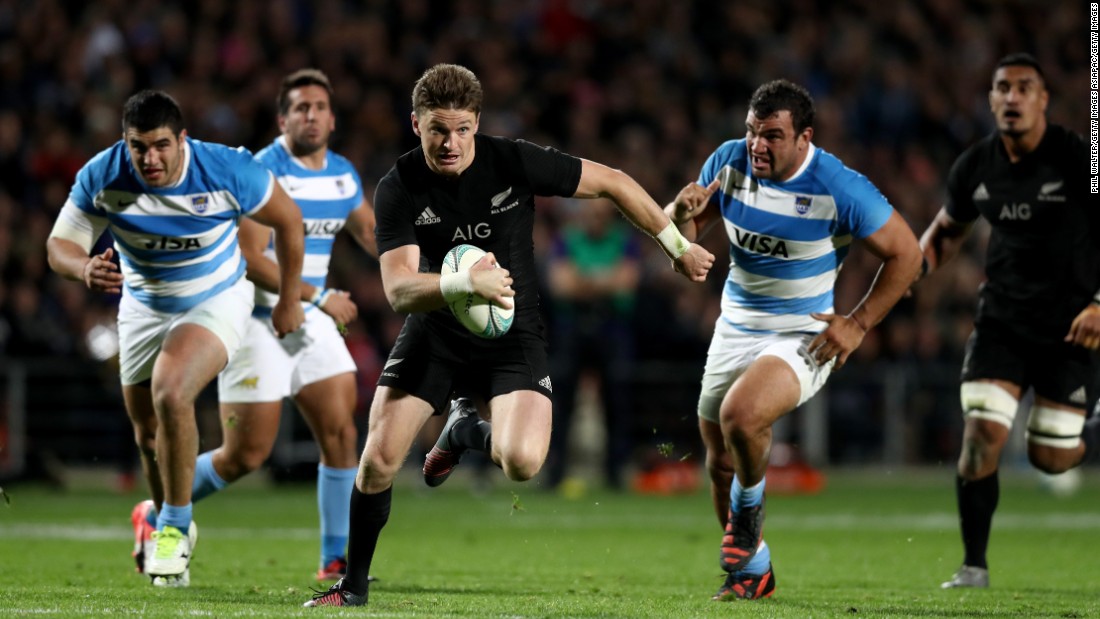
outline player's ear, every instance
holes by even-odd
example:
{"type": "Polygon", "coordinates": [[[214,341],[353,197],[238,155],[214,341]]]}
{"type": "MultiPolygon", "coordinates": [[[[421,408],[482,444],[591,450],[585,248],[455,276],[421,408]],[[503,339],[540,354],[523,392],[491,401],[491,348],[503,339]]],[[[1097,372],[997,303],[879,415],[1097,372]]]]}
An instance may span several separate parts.
{"type": "Polygon", "coordinates": [[[421,133],[419,126],[418,118],[415,111],[410,114],[411,123],[414,134],[420,137],[421,133]]]}

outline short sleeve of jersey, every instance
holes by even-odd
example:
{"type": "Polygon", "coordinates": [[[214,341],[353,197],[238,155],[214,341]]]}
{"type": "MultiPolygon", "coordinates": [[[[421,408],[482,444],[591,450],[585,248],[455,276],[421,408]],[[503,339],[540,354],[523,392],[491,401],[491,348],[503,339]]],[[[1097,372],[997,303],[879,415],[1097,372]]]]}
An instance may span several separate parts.
{"type": "Polygon", "coordinates": [[[409,215],[414,208],[410,197],[401,184],[396,169],[392,169],[379,183],[375,191],[374,204],[376,220],[376,239],[379,255],[401,246],[417,244],[413,220],[409,215]]]}
{"type": "Polygon", "coordinates": [[[844,181],[844,192],[837,196],[837,215],[840,228],[850,233],[854,238],[861,239],[868,237],[881,228],[890,218],[894,209],[882,193],[865,176],[847,169],[849,177],[844,181]]]}
{"type": "Polygon", "coordinates": [[[734,155],[738,148],[743,142],[743,140],[732,140],[724,143],[711,154],[707,159],[702,168],[697,183],[705,187],[710,184],[719,174],[724,167],[733,163],[734,155]]]}
{"type": "Polygon", "coordinates": [[[974,188],[969,186],[970,182],[970,162],[973,158],[972,151],[968,151],[956,159],[949,171],[947,179],[947,194],[944,207],[948,215],[957,222],[964,223],[973,222],[980,216],[980,212],[974,203],[972,197],[974,188]]]}
{"type": "Polygon", "coordinates": [[[542,147],[523,140],[516,140],[515,144],[519,150],[521,162],[534,195],[571,197],[576,193],[580,180],[582,163],[580,159],[549,147],[542,147]]]}
{"type": "Polygon", "coordinates": [[[231,172],[230,176],[234,179],[234,194],[240,204],[242,214],[251,214],[266,204],[274,191],[275,177],[264,164],[254,158],[248,150],[243,148],[227,149],[226,164],[231,172]]]}

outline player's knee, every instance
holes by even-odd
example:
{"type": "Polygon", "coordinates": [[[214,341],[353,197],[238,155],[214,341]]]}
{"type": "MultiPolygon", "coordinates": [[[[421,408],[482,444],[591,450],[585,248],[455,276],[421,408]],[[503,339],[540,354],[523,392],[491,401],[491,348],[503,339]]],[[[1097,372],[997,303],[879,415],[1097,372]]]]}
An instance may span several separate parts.
{"type": "Polygon", "coordinates": [[[1081,432],[1084,426],[1085,418],[1082,412],[1071,411],[1043,406],[1033,406],[1029,415],[1027,434],[1029,461],[1037,468],[1045,472],[1055,474],[1069,469],[1077,463],[1081,432]]]}
{"type": "Polygon", "coordinates": [[[186,409],[194,403],[189,400],[184,391],[179,385],[165,385],[154,388],[152,392],[154,407],[158,412],[168,412],[186,409]]]}
{"type": "Polygon", "coordinates": [[[539,472],[545,458],[529,451],[519,450],[502,450],[500,456],[501,467],[508,478],[514,481],[526,481],[532,478],[539,472]]]}
{"type": "Polygon", "coordinates": [[[357,478],[363,480],[361,489],[367,487],[373,487],[379,484],[386,484],[394,478],[403,461],[403,455],[389,453],[384,450],[372,449],[368,448],[362,459],[360,472],[357,478]]]}
{"type": "Polygon", "coordinates": [[[750,441],[767,432],[771,425],[771,418],[750,403],[735,403],[722,409],[720,418],[723,435],[729,439],[734,445],[740,444],[750,441]]]}
{"type": "Polygon", "coordinates": [[[1075,451],[1070,452],[1065,450],[1036,445],[1029,442],[1027,451],[1029,463],[1037,469],[1047,474],[1058,474],[1063,473],[1073,468],[1078,464],[1079,458],[1075,451]]]}
{"type": "Polygon", "coordinates": [[[266,449],[245,446],[232,450],[223,451],[221,478],[228,482],[234,481],[258,469],[268,457],[269,453],[266,449]]]}

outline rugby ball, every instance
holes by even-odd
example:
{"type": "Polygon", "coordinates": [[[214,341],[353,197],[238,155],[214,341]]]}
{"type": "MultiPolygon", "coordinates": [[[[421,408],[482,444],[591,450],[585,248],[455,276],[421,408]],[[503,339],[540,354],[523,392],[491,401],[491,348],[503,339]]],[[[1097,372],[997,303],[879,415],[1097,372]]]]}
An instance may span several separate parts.
{"type": "MultiPolygon", "coordinates": [[[[507,333],[513,323],[514,309],[508,309],[496,306],[476,293],[470,293],[448,304],[451,311],[461,325],[477,336],[488,339],[498,338],[507,333]]],[[[474,245],[461,244],[448,251],[441,267],[441,274],[444,275],[467,271],[487,253],[474,245]]]]}

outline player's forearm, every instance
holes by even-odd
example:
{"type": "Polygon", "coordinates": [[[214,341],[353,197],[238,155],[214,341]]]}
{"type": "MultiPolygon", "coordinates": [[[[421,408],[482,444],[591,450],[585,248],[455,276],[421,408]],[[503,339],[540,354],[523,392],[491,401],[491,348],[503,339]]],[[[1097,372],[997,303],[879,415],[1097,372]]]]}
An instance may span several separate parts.
{"type": "Polygon", "coordinates": [[[919,243],[923,257],[927,262],[927,271],[931,272],[949,261],[958,254],[968,235],[971,226],[955,222],[946,212],[941,211],[922,235],[919,243]]]}
{"type": "Polygon", "coordinates": [[[48,262],[51,269],[59,275],[69,280],[83,281],[85,267],[90,258],[89,253],[72,241],[51,236],[47,241],[48,262]]]}
{"type": "Polygon", "coordinates": [[[303,231],[301,226],[286,225],[275,229],[275,250],[278,263],[278,291],[280,298],[301,299],[302,291],[301,275],[304,256],[304,244],[303,231]]]}
{"type": "MultiPolygon", "coordinates": [[[[247,267],[245,276],[258,287],[268,292],[279,293],[281,288],[282,276],[278,265],[261,254],[254,256],[246,256],[247,267]]],[[[315,287],[305,282],[301,282],[298,298],[303,301],[309,301],[316,291],[315,287]]]]}
{"type": "Polygon", "coordinates": [[[896,304],[916,278],[921,267],[921,256],[917,251],[894,255],[884,261],[867,295],[849,316],[854,320],[866,331],[878,324],[896,304]]]}
{"type": "Polygon", "coordinates": [[[383,278],[384,287],[387,298],[395,312],[406,314],[431,311],[446,306],[440,286],[440,275],[432,273],[409,273],[389,280],[383,278]]]}

